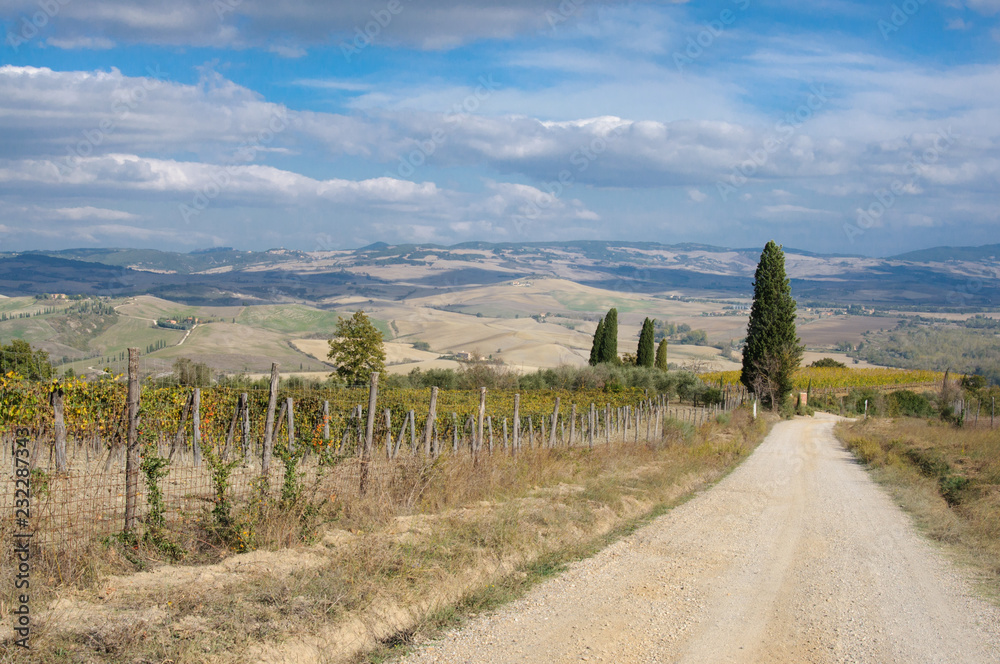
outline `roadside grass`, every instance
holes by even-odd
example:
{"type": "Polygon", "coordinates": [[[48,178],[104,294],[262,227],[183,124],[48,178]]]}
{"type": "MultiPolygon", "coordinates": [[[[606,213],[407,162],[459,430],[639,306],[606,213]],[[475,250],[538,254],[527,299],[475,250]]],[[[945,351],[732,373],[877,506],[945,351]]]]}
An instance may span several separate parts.
{"type": "Polygon", "coordinates": [[[996,603],[1000,603],[1000,431],[958,427],[935,420],[910,418],[890,419],[869,418],[852,423],[840,422],[836,429],[837,435],[857,457],[871,469],[876,480],[888,487],[899,504],[913,516],[918,527],[932,539],[947,546],[959,560],[973,570],[986,595],[996,603]]]}
{"type": "MultiPolygon", "coordinates": [[[[667,419],[663,439],[650,443],[527,451],[515,458],[498,454],[475,463],[467,456],[443,457],[430,463],[413,458],[364,498],[309,497],[313,520],[303,534],[303,505],[285,510],[268,506],[251,526],[256,551],[234,556],[215,542],[181,565],[155,561],[155,551],[126,552],[116,545],[83,552],[35,603],[33,649],[28,654],[6,643],[0,646],[0,662],[227,662],[260,661],[382,662],[450,626],[509,601],[577,559],[591,555],[722,477],[748,455],[763,437],[768,423],[738,410],[726,425],[714,421],[696,429],[667,419]]],[[[38,576],[55,580],[52,569],[38,569],[38,576]]]]}

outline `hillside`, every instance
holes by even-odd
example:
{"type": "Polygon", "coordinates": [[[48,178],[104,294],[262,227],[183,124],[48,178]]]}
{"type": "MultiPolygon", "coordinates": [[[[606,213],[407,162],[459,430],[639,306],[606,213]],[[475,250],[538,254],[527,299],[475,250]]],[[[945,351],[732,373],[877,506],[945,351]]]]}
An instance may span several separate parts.
{"type": "Polygon", "coordinates": [[[975,262],[988,261],[995,262],[1000,255],[1000,244],[993,244],[976,247],[938,247],[904,253],[893,257],[896,260],[928,263],[932,262],[963,261],[975,262]]]}
{"type": "MultiPolygon", "coordinates": [[[[363,308],[376,322],[389,344],[389,372],[458,366],[456,358],[472,356],[492,357],[522,371],[586,362],[596,321],[611,307],[619,309],[621,352],[633,351],[644,317],[705,332],[706,347],[685,345],[680,334],[670,340],[670,363],[698,370],[736,369],[740,357],[727,349],[744,337],[756,250],[646,243],[571,242],[563,243],[370,246],[354,251],[304,253],[295,251],[241,252],[226,249],[185,255],[142,250],[85,250],[0,256],[0,292],[12,297],[0,300],[0,342],[19,337],[48,352],[60,369],[83,373],[122,368],[127,347],[141,348],[147,372],[168,371],[175,360],[185,356],[225,372],[266,372],[274,360],[286,371],[329,373],[325,348],[340,316],[363,308]],[[156,320],[190,318],[199,324],[187,331],[157,327],[156,320]]],[[[972,259],[940,263],[818,255],[790,250],[785,260],[799,308],[798,332],[811,352],[824,355],[857,347],[870,334],[891,330],[915,311],[971,310],[997,301],[1000,270],[993,261],[972,259]]],[[[856,353],[857,362],[884,363],[892,354],[856,353]]],[[[969,314],[945,314],[958,321],[969,314]]]]}
{"type": "MultiPolygon", "coordinates": [[[[146,250],[94,249],[0,255],[0,294],[13,295],[59,292],[114,296],[147,294],[190,304],[229,305],[294,302],[334,305],[370,299],[405,300],[473,286],[495,285],[513,279],[556,278],[603,290],[689,297],[748,298],[759,250],[726,248],[701,245],[590,241],[537,243],[468,243],[451,246],[378,244],[356,250],[305,252],[281,249],[264,252],[245,252],[223,249],[183,254],[146,250]]],[[[788,248],[785,263],[799,304],[863,304],[871,307],[931,311],[968,311],[1000,305],[1000,268],[995,260],[997,245],[973,248],[937,248],[884,259],[813,254],[788,248]]]]}

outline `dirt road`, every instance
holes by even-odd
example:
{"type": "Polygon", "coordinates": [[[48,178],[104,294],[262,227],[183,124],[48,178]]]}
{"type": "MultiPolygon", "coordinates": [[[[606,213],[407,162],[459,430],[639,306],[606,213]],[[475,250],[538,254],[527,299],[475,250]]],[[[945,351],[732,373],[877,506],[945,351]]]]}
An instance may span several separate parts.
{"type": "Polygon", "coordinates": [[[834,438],[832,416],[782,422],[747,461],[720,484],[546,584],[496,614],[475,619],[463,629],[422,648],[404,661],[411,664],[437,662],[486,664],[504,662],[559,664],[567,662],[661,663],[790,662],[997,663],[1000,659],[1000,610],[974,597],[965,578],[913,529],[907,518],[834,438]]]}

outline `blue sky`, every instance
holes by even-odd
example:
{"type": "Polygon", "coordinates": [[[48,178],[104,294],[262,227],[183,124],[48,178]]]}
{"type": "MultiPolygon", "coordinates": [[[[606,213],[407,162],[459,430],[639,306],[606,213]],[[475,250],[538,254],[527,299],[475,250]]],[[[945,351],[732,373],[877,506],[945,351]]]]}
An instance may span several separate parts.
{"type": "Polygon", "coordinates": [[[171,3],[100,0],[0,0],[0,251],[108,245],[188,250],[217,246],[258,249],[282,246],[314,251],[352,248],[372,242],[544,241],[566,239],[644,240],[755,247],[770,239],[816,252],[885,255],[927,246],[994,243],[1000,235],[1000,0],[909,0],[901,2],[746,0],[671,2],[384,0],[338,3],[315,0],[177,0],[171,3]]]}

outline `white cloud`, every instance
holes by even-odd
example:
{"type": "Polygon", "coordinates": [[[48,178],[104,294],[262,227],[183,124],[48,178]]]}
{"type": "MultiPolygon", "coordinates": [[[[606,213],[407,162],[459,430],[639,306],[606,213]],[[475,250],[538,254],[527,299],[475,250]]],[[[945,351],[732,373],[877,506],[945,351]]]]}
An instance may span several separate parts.
{"type": "Polygon", "coordinates": [[[292,82],[292,85],[311,88],[357,92],[368,91],[372,89],[372,84],[358,81],[334,79],[299,79],[292,82]]]}
{"type": "Polygon", "coordinates": [[[53,217],[76,221],[90,219],[101,219],[111,221],[121,221],[139,219],[137,215],[123,211],[87,206],[82,207],[68,208],[60,208],[52,209],[53,217]]]}
{"type": "MultiPolygon", "coordinates": [[[[202,230],[225,224],[229,210],[244,209],[286,216],[292,209],[298,222],[288,232],[301,234],[322,222],[329,223],[331,210],[336,210],[335,223],[344,232],[353,219],[369,219],[371,227],[400,229],[414,225],[424,228],[422,236],[432,234],[425,229],[457,224],[488,224],[496,228],[512,226],[517,218],[558,225],[575,221],[596,221],[600,217],[577,199],[556,196],[527,185],[488,182],[484,194],[471,194],[442,189],[430,182],[414,182],[385,177],[353,181],[341,179],[320,180],[262,165],[221,166],[210,164],[146,158],[134,155],[115,154],[82,159],[72,172],[61,171],[53,160],[0,160],[0,196],[11,193],[32,198],[40,191],[51,199],[87,197],[99,201],[139,201],[154,208],[143,217],[150,229],[195,221],[202,230]]],[[[86,220],[117,221],[138,221],[137,215],[95,206],[6,209],[0,214],[23,223],[25,218],[67,223],[67,228],[108,229],[110,224],[85,224],[86,220]]],[[[98,238],[88,231],[87,242],[98,238]]]]}
{"type": "Polygon", "coordinates": [[[67,50],[81,49],[96,50],[108,50],[115,47],[115,42],[109,39],[98,37],[78,37],[65,39],[55,38],[46,39],[46,43],[56,48],[67,50]]]}
{"type": "MultiPolygon", "coordinates": [[[[524,33],[550,28],[547,11],[534,0],[484,0],[473,4],[458,0],[400,0],[400,11],[391,12],[387,1],[369,3],[292,0],[276,3],[271,0],[220,0],[213,2],[198,0],[174,0],[167,4],[154,0],[92,0],[85,3],[60,3],[58,18],[50,28],[58,33],[54,38],[77,47],[90,48],[82,40],[95,33],[121,43],[132,43],[239,48],[260,47],[277,52],[286,57],[299,57],[309,45],[350,43],[358,33],[381,45],[411,45],[430,50],[448,49],[479,39],[509,38],[524,33]],[[293,40],[289,45],[279,40],[293,40]]],[[[10,0],[6,9],[10,15],[29,15],[38,11],[37,0],[10,0]]],[[[581,13],[600,5],[615,4],[616,0],[591,0],[582,7],[581,13]]],[[[561,6],[553,2],[550,13],[559,13],[561,6]]]]}
{"type": "Polygon", "coordinates": [[[778,205],[763,206],[760,210],[766,215],[772,216],[785,215],[818,215],[825,216],[836,215],[837,213],[827,210],[816,209],[798,205],[782,204],[778,205]]]}
{"type": "Polygon", "coordinates": [[[693,187],[688,187],[686,190],[689,199],[697,203],[704,202],[708,197],[707,195],[698,189],[693,187]]]}

